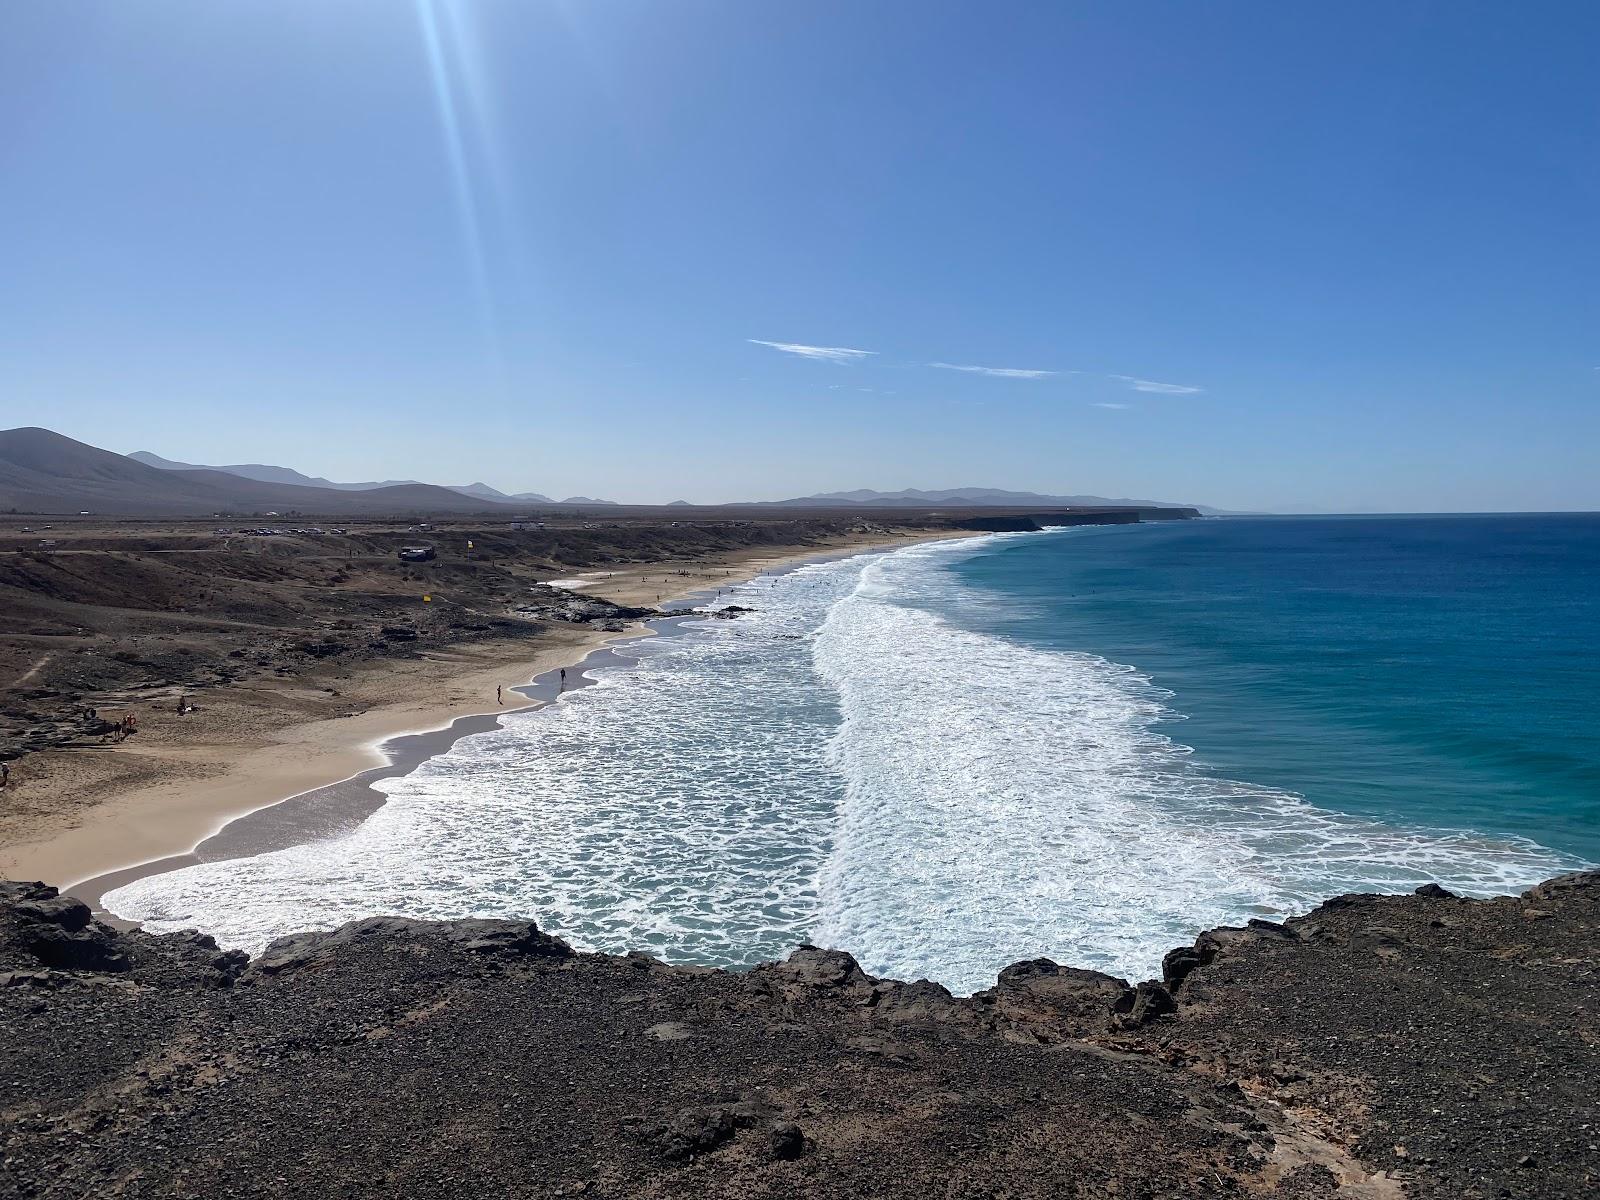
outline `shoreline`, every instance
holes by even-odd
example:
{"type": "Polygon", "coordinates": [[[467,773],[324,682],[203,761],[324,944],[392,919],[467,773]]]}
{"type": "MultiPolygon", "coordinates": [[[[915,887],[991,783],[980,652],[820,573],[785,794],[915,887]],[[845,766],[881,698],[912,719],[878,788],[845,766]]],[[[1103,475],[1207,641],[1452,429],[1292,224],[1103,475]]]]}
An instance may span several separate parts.
{"type": "MultiPolygon", "coordinates": [[[[222,779],[171,780],[103,805],[77,828],[0,852],[0,876],[41,878],[91,905],[98,917],[128,928],[137,927],[100,909],[103,894],[136,880],[201,862],[242,858],[347,832],[380,807],[385,797],[370,784],[403,776],[471,734],[496,728],[503,713],[541,707],[557,699],[560,670],[578,675],[567,691],[588,685],[583,673],[619,644],[659,634],[658,627],[686,618],[648,618],[621,633],[582,628],[559,631],[563,636],[514,666],[498,662],[451,677],[451,685],[474,684],[487,696],[498,678],[521,676],[526,682],[505,685],[505,704],[487,708],[478,700],[459,712],[453,703],[419,708],[413,704],[379,705],[355,717],[328,718],[286,728],[278,741],[234,759],[222,779]],[[310,742],[319,748],[307,762],[286,763],[281,750],[310,742]],[[363,732],[352,741],[352,723],[363,732]]],[[[812,563],[892,550],[910,544],[975,536],[960,530],[940,531],[831,547],[810,547],[789,553],[760,552],[716,569],[670,570],[670,564],[642,564],[632,571],[580,572],[565,581],[588,583],[580,593],[635,603],[709,603],[722,589],[812,563]]]]}
{"type": "MultiPolygon", "coordinates": [[[[284,798],[232,817],[188,851],[98,874],[61,889],[90,906],[96,918],[119,929],[141,928],[141,923],[122,918],[101,905],[103,895],[136,880],[203,863],[245,858],[352,831],[386,803],[386,795],[371,786],[382,780],[404,777],[432,758],[450,751],[462,738],[501,727],[501,710],[467,714],[454,718],[445,727],[397,734],[374,747],[386,761],[346,778],[284,798]]],[[[555,701],[562,669],[578,670],[577,681],[566,686],[568,692],[594,683],[580,672],[589,659],[611,648],[611,640],[591,648],[577,664],[550,667],[526,684],[507,689],[524,697],[524,702],[505,705],[510,712],[536,708],[555,701]]],[[[617,642],[650,634],[612,635],[617,642]]]]}

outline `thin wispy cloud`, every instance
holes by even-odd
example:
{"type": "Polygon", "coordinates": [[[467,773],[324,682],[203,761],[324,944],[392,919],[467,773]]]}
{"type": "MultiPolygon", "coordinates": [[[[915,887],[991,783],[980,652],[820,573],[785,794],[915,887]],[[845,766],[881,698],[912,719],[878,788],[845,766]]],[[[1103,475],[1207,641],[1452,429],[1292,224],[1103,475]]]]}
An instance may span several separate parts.
{"type": "Polygon", "coordinates": [[[771,341],[759,339],[746,339],[750,343],[765,346],[786,353],[814,360],[845,364],[859,361],[876,353],[871,351],[839,347],[826,347],[771,341]]]}
{"type": "Polygon", "coordinates": [[[1129,404],[1113,402],[1096,402],[1095,406],[1107,409],[1123,410],[1131,408],[1129,404]]]}
{"type": "Polygon", "coordinates": [[[1059,373],[1052,370],[1002,368],[934,362],[927,365],[934,368],[958,371],[1000,378],[1031,379],[1045,378],[1059,373]]]}
{"type": "Polygon", "coordinates": [[[1134,390],[1142,392],[1171,395],[1185,395],[1203,392],[1202,387],[1158,382],[1125,375],[1112,374],[1107,377],[1127,383],[1126,384],[1134,390]]]}
{"type": "MultiPolygon", "coordinates": [[[[800,357],[840,365],[860,362],[866,358],[876,356],[877,352],[845,347],[831,347],[751,338],[746,342],[800,357]]],[[[1084,375],[1090,373],[1078,370],[1068,370],[997,367],[936,361],[925,364],[929,368],[954,371],[994,378],[1037,380],[1063,375],[1084,375]]],[[[1119,382],[1138,392],[1171,396],[1200,394],[1204,391],[1203,387],[1151,380],[1123,374],[1106,374],[1104,378],[1119,382]]],[[[1100,407],[1125,408],[1130,406],[1104,402],[1100,407]]]]}

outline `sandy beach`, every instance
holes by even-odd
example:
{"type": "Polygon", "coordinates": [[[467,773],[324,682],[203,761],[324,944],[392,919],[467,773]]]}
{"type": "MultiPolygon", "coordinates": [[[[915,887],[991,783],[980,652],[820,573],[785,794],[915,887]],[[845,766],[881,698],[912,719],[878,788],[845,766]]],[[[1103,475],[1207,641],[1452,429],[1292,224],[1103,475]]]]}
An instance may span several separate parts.
{"type": "MultiPolygon", "coordinates": [[[[319,687],[300,680],[260,679],[207,693],[196,710],[180,716],[174,708],[144,711],[138,737],[122,744],[53,751],[31,756],[8,799],[26,806],[11,809],[0,843],[0,877],[37,879],[64,889],[116,872],[116,884],[174,864],[238,818],[389,764],[384,744],[402,735],[447,730],[461,718],[490,715],[547,702],[513,690],[544,673],[574,666],[605,644],[650,632],[640,621],[620,633],[575,625],[553,625],[534,639],[480,642],[424,652],[421,656],[361,663],[319,687]]],[[[954,535],[949,531],[890,534],[878,531],[785,551],[769,548],[559,575],[579,593],[630,605],[671,607],[674,600],[805,561],[954,535]]]]}

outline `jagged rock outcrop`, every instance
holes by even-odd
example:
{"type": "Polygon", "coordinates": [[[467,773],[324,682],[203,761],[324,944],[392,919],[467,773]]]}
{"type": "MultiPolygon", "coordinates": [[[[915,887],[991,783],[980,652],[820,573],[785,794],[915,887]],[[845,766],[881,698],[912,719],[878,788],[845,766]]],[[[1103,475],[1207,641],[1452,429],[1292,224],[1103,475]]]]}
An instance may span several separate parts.
{"type": "Polygon", "coordinates": [[[869,1196],[1430,1197],[1591,1197],[1600,1186],[1594,1117],[1600,1089],[1600,873],[1554,879],[1519,896],[1469,901],[1432,887],[1411,896],[1339,896],[1300,918],[1210,931],[1167,957],[1162,980],[1136,984],[1038,958],[1006,968],[991,989],[960,999],[935,983],[877,980],[846,952],[809,946],[745,973],[674,966],[649,957],[580,954],[530,921],[424,922],[384,916],[277,941],[252,964],[195,933],[158,937],[100,926],[80,903],[35,883],[0,885],[0,1197],[523,1195],[629,1197],[869,1196]]]}
{"type": "Polygon", "coordinates": [[[30,957],[45,969],[108,972],[122,972],[130,965],[111,929],[92,920],[89,906],[43,885],[0,883],[0,901],[8,902],[9,918],[5,931],[5,948],[30,957]]]}
{"type": "Polygon", "coordinates": [[[366,944],[390,947],[413,942],[437,950],[460,949],[474,953],[561,958],[572,956],[572,948],[560,939],[541,932],[533,921],[486,919],[466,919],[449,922],[428,922],[396,917],[374,917],[349,923],[331,932],[308,932],[275,939],[248,967],[252,977],[288,974],[329,965],[349,955],[353,948],[366,944]]]}
{"type": "Polygon", "coordinates": [[[607,621],[626,622],[643,618],[666,615],[656,609],[617,604],[599,597],[585,595],[550,585],[542,584],[530,588],[530,598],[514,608],[519,616],[548,621],[552,620],[580,624],[607,621]]]}
{"type": "Polygon", "coordinates": [[[1046,957],[1013,964],[1001,971],[994,987],[973,996],[973,1002],[989,1009],[996,1024],[1011,1031],[1016,1036],[1044,1043],[1096,1036],[1110,1030],[1115,1007],[1131,989],[1128,981],[1096,971],[1061,966],[1046,957]]]}
{"type": "Polygon", "coordinates": [[[178,979],[202,987],[229,986],[244,969],[249,957],[239,950],[221,950],[212,937],[190,930],[159,938],[125,935],[96,920],[87,905],[42,883],[0,881],[0,984],[55,987],[78,985],[140,973],[165,980],[178,979]]]}

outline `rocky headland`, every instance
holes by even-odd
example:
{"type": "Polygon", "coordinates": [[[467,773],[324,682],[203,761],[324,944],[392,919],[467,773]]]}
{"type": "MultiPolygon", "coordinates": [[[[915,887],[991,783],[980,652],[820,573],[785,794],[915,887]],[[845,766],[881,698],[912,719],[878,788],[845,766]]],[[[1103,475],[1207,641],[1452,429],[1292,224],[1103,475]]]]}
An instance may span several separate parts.
{"type": "Polygon", "coordinates": [[[803,946],[786,961],[738,973],[666,965],[649,957],[579,954],[529,921],[420,922],[382,917],[278,941],[253,962],[201,935],[120,933],[93,922],[87,907],[40,884],[0,883],[0,1196],[447,1196],[1362,1197],[1593,1197],[1600,1183],[1600,872],[1555,878],[1519,896],[1469,901],[1432,886],[1410,896],[1343,895],[1296,919],[1213,930],[1166,956],[1163,979],[1136,984],[1040,959],[1008,967],[989,990],[958,999],[934,983],[874,980],[842,952],[803,946]]]}

